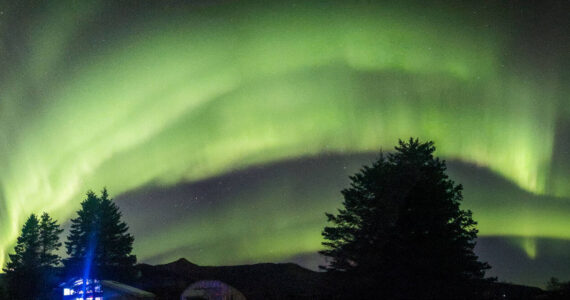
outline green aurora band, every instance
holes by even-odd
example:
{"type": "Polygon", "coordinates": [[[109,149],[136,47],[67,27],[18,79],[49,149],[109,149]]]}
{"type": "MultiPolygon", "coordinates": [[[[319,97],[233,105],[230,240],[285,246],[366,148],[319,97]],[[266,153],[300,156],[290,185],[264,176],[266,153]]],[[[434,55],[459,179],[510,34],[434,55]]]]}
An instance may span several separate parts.
{"type": "MultiPolygon", "coordinates": [[[[435,140],[439,156],[487,168],[532,194],[548,196],[561,202],[566,210],[553,206],[520,207],[506,215],[491,206],[475,211],[482,235],[502,235],[526,237],[525,248],[532,249],[532,238],[543,237],[570,239],[568,202],[570,197],[570,171],[559,171],[552,159],[558,120],[570,120],[563,57],[551,57],[559,66],[540,73],[522,55],[512,55],[516,35],[506,16],[470,15],[469,10],[397,5],[375,5],[364,1],[329,3],[299,2],[264,6],[240,1],[216,5],[200,5],[160,10],[149,9],[134,15],[107,35],[96,31],[109,9],[104,3],[51,4],[51,8],[34,10],[34,18],[18,29],[18,54],[5,41],[18,17],[17,3],[3,11],[0,27],[0,74],[0,266],[13,246],[23,221],[32,212],[46,211],[63,221],[74,214],[85,191],[106,186],[115,196],[149,184],[167,186],[182,182],[191,182],[271,162],[326,153],[367,153],[391,149],[398,139],[413,136],[435,140]],[[106,40],[88,41],[91,33],[106,40]]],[[[213,236],[238,245],[242,227],[234,218],[222,218],[237,207],[225,207],[213,224],[207,217],[160,231],[153,238],[136,242],[135,250],[140,260],[187,244],[205,242],[213,236]]],[[[234,260],[279,258],[320,249],[320,231],[298,229],[322,226],[303,226],[316,214],[322,215],[322,208],[315,204],[315,211],[296,212],[295,224],[281,224],[284,232],[276,237],[269,228],[258,232],[250,243],[255,252],[234,251],[234,260]]],[[[271,222],[272,215],[264,215],[261,203],[247,213],[258,222],[271,222]]],[[[215,257],[203,257],[207,263],[225,262],[215,257]]]]}

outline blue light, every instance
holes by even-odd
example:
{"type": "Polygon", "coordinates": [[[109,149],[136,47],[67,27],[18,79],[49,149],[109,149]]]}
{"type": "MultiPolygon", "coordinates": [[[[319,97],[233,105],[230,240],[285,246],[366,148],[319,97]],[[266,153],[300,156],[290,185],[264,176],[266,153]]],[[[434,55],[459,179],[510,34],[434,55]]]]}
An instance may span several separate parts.
{"type": "Polygon", "coordinates": [[[100,280],[87,278],[89,279],[77,279],[71,282],[64,287],[63,292],[63,299],[68,300],[103,300],[103,291],[100,280]]]}
{"type": "Polygon", "coordinates": [[[89,281],[93,259],[94,254],[96,245],[96,238],[95,231],[94,229],[90,235],[87,252],[86,252],[84,269],[83,274],[83,282],[85,282],[82,287],[82,294],[85,295],[89,293],[93,293],[93,289],[88,289],[88,286],[90,286],[90,279],[89,281]]]}

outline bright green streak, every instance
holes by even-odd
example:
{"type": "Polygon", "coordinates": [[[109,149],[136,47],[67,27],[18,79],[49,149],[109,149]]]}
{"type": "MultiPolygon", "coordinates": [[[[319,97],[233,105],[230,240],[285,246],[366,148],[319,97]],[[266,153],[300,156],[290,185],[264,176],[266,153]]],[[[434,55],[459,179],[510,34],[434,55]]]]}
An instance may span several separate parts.
{"type": "MultiPolygon", "coordinates": [[[[24,218],[31,212],[48,211],[62,220],[72,215],[86,189],[107,186],[115,195],[154,182],[165,185],[204,178],[276,160],[328,152],[347,153],[390,149],[398,138],[412,136],[435,140],[442,157],[460,159],[490,168],[529,192],[569,197],[568,174],[550,175],[555,123],[566,102],[564,84],[553,86],[547,78],[524,74],[514,65],[501,68],[506,48],[501,42],[509,39],[501,30],[493,31],[464,16],[432,11],[358,5],[284,5],[269,9],[241,3],[209,8],[178,15],[158,15],[128,29],[126,34],[70,65],[63,52],[84,23],[97,16],[98,7],[58,8],[41,16],[29,36],[26,63],[13,66],[0,84],[0,210],[0,265],[14,242],[24,218]],[[31,98],[30,90],[41,91],[31,98]]],[[[278,240],[269,240],[270,232],[261,232],[252,247],[258,246],[259,253],[235,253],[237,259],[278,257],[319,248],[320,234],[291,225],[278,240]],[[296,234],[300,243],[284,243],[296,234]]],[[[508,234],[570,238],[570,221],[554,215],[556,222],[526,219],[528,212],[510,213],[504,228],[482,227],[481,234],[508,234]]],[[[143,259],[160,240],[161,251],[176,247],[174,239],[188,228],[167,229],[153,241],[137,245],[143,259]]],[[[241,228],[240,221],[216,221],[203,227],[203,234],[221,237],[241,228]]],[[[481,222],[496,218],[491,207],[488,211],[475,211],[481,222]]],[[[549,218],[551,210],[546,206],[536,214],[549,218]]],[[[271,217],[249,212],[262,223],[271,217]]],[[[306,212],[303,219],[323,212],[306,212]]],[[[201,238],[197,234],[186,242],[191,243],[201,238]]]]}

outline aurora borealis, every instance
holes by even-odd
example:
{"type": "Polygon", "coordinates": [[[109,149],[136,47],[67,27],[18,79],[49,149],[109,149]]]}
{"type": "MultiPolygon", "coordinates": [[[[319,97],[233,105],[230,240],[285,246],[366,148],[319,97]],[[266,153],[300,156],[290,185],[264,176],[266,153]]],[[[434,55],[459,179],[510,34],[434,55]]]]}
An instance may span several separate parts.
{"type": "MultiPolygon", "coordinates": [[[[381,148],[389,152],[398,139],[414,136],[435,141],[438,155],[449,161],[451,177],[465,185],[465,206],[473,210],[482,237],[500,237],[523,250],[533,260],[553,252],[541,253],[539,239],[549,239],[567,245],[570,240],[570,126],[568,20],[563,1],[544,4],[515,3],[430,5],[408,0],[390,4],[371,1],[287,1],[267,3],[248,1],[145,1],[88,1],[64,2],[19,1],[0,5],[0,265],[4,264],[25,218],[32,212],[47,211],[63,223],[75,213],[86,190],[107,187],[120,206],[136,238],[135,251],[140,261],[167,262],[181,255],[198,264],[218,264],[284,260],[319,250],[325,211],[332,211],[341,204],[340,191],[360,165],[368,163],[381,148]]],[[[569,272],[551,275],[570,276],[569,272]]]]}

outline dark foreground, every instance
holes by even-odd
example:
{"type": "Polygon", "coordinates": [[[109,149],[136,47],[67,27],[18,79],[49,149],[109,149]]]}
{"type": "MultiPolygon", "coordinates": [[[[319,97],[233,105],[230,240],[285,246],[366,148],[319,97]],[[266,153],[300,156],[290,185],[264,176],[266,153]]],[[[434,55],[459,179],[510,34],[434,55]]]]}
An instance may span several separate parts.
{"type": "MultiPolygon", "coordinates": [[[[222,281],[234,287],[243,293],[247,299],[353,299],[358,298],[379,299],[386,298],[380,287],[370,289],[365,283],[347,279],[342,276],[312,271],[291,263],[281,264],[265,263],[261,264],[234,266],[206,267],[195,265],[184,259],[179,260],[168,264],[152,266],[143,264],[137,266],[141,276],[136,284],[140,288],[155,293],[158,299],[179,299],[182,292],[192,283],[199,280],[213,279],[222,281]]],[[[452,295],[445,296],[453,299],[558,299],[539,288],[511,284],[487,282],[477,283],[463,291],[454,291],[452,295]]]]}
{"type": "MultiPolygon", "coordinates": [[[[391,292],[400,296],[388,297],[383,291],[391,288],[367,284],[365,280],[356,280],[347,278],[340,274],[335,274],[312,271],[291,263],[280,264],[268,263],[249,265],[212,267],[196,265],[184,259],[180,259],[172,263],[154,266],[145,264],[137,265],[138,279],[130,284],[139,288],[153,293],[157,296],[156,300],[179,299],[184,290],[193,283],[200,280],[218,280],[230,285],[237,289],[249,300],[262,299],[418,299],[409,297],[409,290],[391,292]]],[[[566,295],[550,292],[534,287],[503,283],[482,281],[460,290],[456,289],[452,290],[443,286],[432,288],[432,299],[517,299],[548,300],[569,299],[566,295]]],[[[61,299],[61,291],[54,290],[53,299],[61,299]]],[[[0,274],[0,290],[2,287],[4,274],[0,274]]]]}

